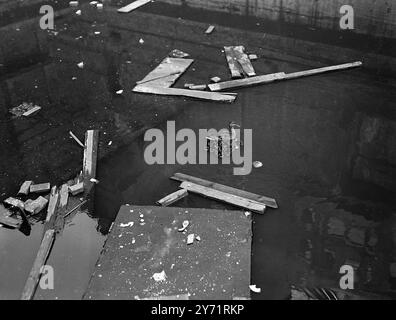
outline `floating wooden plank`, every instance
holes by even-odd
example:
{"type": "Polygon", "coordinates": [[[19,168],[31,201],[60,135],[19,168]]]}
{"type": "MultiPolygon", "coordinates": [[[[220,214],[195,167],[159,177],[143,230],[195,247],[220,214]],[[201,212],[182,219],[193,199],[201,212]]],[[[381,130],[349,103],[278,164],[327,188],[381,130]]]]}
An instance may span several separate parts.
{"type": "Polygon", "coordinates": [[[269,207],[274,208],[278,208],[278,206],[275,199],[256,194],[246,191],[238,189],[217,183],[195,177],[191,176],[181,173],[176,173],[170,178],[180,182],[191,182],[203,186],[227,193],[254,201],[260,204],[263,204],[269,207]]]}
{"type": "Polygon", "coordinates": [[[41,111],[41,107],[39,106],[34,106],[34,107],[22,114],[22,115],[26,117],[30,116],[35,113],[39,111],[40,109],[41,111]]]}
{"type": "Polygon", "coordinates": [[[19,228],[20,224],[21,226],[22,221],[13,217],[12,218],[12,213],[1,204],[0,205],[0,224],[13,228],[19,228]]]}
{"type": "Polygon", "coordinates": [[[31,185],[30,188],[30,193],[45,193],[50,191],[50,183],[43,183],[41,184],[31,185]]]}
{"type": "Polygon", "coordinates": [[[209,92],[193,90],[186,89],[170,88],[138,85],[132,90],[136,92],[152,94],[172,96],[181,96],[188,97],[205,100],[224,102],[228,102],[231,103],[235,101],[236,95],[227,93],[221,94],[215,94],[215,92],[209,92]]]}
{"type": "Polygon", "coordinates": [[[215,27],[216,26],[210,25],[205,32],[205,34],[210,34],[214,31],[215,27]]]}
{"type": "Polygon", "coordinates": [[[224,50],[229,68],[231,73],[231,77],[234,78],[241,78],[242,76],[241,71],[236,58],[235,53],[232,46],[227,46],[223,48],[225,49],[224,50]]]}
{"type": "Polygon", "coordinates": [[[5,203],[14,207],[15,207],[19,208],[24,209],[24,202],[18,199],[11,197],[10,197],[6,199],[5,198],[4,203],[5,203]]]}
{"type": "Polygon", "coordinates": [[[25,210],[31,214],[34,215],[39,213],[45,208],[48,203],[48,200],[45,198],[41,196],[34,200],[30,200],[25,201],[24,206],[25,210]]]}
{"type": "Polygon", "coordinates": [[[274,82],[275,81],[284,79],[285,73],[283,72],[279,72],[281,73],[277,73],[259,76],[248,78],[228,81],[210,84],[209,83],[208,88],[212,91],[220,91],[233,88],[247,87],[255,85],[270,83],[274,82]]]}
{"type": "Polygon", "coordinates": [[[258,203],[254,201],[227,193],[210,188],[206,187],[190,182],[181,182],[183,183],[179,186],[184,189],[190,192],[196,193],[206,197],[237,206],[237,207],[244,208],[251,211],[262,214],[264,213],[266,206],[258,203]]]}
{"type": "Polygon", "coordinates": [[[48,229],[45,233],[43,238],[32,268],[22,293],[21,300],[31,300],[33,297],[37,287],[40,277],[42,270],[42,268],[45,264],[50,252],[53,242],[55,238],[55,233],[53,229],[48,229]]]}
{"type": "Polygon", "coordinates": [[[167,57],[153,70],[145,77],[141,81],[137,82],[138,85],[143,83],[147,85],[148,83],[152,86],[161,87],[167,88],[172,86],[175,82],[189,67],[194,61],[193,59],[175,58],[167,57]]]}
{"type": "Polygon", "coordinates": [[[153,0],[137,0],[123,7],[118,9],[117,11],[121,13],[128,13],[146,4],[147,4],[153,0]]]}
{"type": "Polygon", "coordinates": [[[282,72],[249,78],[223,82],[212,84],[207,85],[211,91],[219,91],[228,89],[233,88],[243,87],[247,87],[255,85],[271,83],[275,81],[288,80],[320,74],[335,71],[341,70],[345,70],[362,66],[362,62],[358,61],[357,62],[349,63],[333,66],[314,69],[286,74],[282,72]]]}
{"type": "Polygon", "coordinates": [[[83,299],[108,299],[115,300],[148,299],[154,297],[171,297],[177,295],[189,295],[190,300],[231,300],[236,297],[250,298],[251,264],[251,216],[246,217],[243,211],[237,210],[233,211],[189,208],[157,207],[122,206],[115,221],[96,266],[83,299]],[[200,237],[202,241],[196,241],[190,246],[186,246],[186,235],[174,228],[182,225],[184,220],[191,221],[187,231],[200,237]],[[157,282],[153,277],[155,273],[165,273],[166,280],[157,282]],[[145,223],[140,222],[140,215],[144,217],[145,223]]]}
{"type": "Polygon", "coordinates": [[[97,157],[97,153],[99,137],[99,130],[87,130],[85,137],[85,145],[84,152],[83,167],[84,187],[86,192],[89,192],[91,190],[93,183],[89,180],[94,179],[96,175],[97,157]]]}
{"type": "Polygon", "coordinates": [[[252,65],[248,55],[245,53],[245,49],[244,46],[235,46],[234,48],[233,46],[234,54],[234,55],[237,61],[242,68],[242,71],[249,77],[256,76],[255,69],[254,71],[253,65],[252,65]]]}
{"type": "Polygon", "coordinates": [[[69,187],[69,189],[70,193],[74,196],[78,194],[83,192],[84,190],[84,183],[82,182],[79,183],[69,187]]]}
{"type": "Polygon", "coordinates": [[[188,193],[185,189],[181,189],[177,191],[171,194],[170,194],[163,198],[158,201],[157,200],[157,204],[166,207],[164,206],[168,206],[180,200],[188,195],[188,193]]]}
{"type": "Polygon", "coordinates": [[[69,194],[69,187],[67,184],[63,184],[61,187],[60,192],[59,207],[60,209],[64,209],[67,207],[69,194]]]}
{"type": "Polygon", "coordinates": [[[54,215],[58,204],[59,198],[59,193],[56,186],[53,186],[51,190],[50,198],[48,207],[47,211],[46,222],[49,222],[50,220],[54,215]]]}
{"type": "Polygon", "coordinates": [[[33,181],[25,181],[20,188],[20,191],[19,189],[18,194],[27,195],[29,194],[30,187],[33,183],[33,181]]]}

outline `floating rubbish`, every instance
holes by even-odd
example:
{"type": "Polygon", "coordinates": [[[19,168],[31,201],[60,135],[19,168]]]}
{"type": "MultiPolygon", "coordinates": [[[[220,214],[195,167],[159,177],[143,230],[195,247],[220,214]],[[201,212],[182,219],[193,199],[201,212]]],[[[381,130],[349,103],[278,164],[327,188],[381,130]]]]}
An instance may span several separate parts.
{"type": "Polygon", "coordinates": [[[69,4],[70,7],[77,7],[79,4],[79,2],[77,1],[70,1],[69,4]]]}
{"type": "Polygon", "coordinates": [[[72,79],[73,81],[77,79],[77,77],[72,77],[72,79]]]}
{"type": "Polygon", "coordinates": [[[215,27],[216,26],[210,25],[206,31],[205,30],[205,34],[210,34],[214,31],[215,27]]]}
{"type": "Polygon", "coordinates": [[[141,38],[139,41],[140,44],[144,44],[144,40],[141,38]]]}
{"type": "Polygon", "coordinates": [[[247,211],[244,213],[246,217],[249,217],[251,214],[251,212],[247,211]]]}
{"type": "Polygon", "coordinates": [[[81,15],[82,11],[81,13],[81,10],[79,10],[74,13],[77,15],[81,15]]]}
{"type": "Polygon", "coordinates": [[[21,201],[21,200],[11,197],[10,197],[6,199],[5,198],[4,203],[5,203],[11,206],[18,208],[24,209],[24,202],[21,201]]]}
{"type": "Polygon", "coordinates": [[[157,282],[161,282],[166,280],[166,275],[165,271],[163,271],[159,273],[154,273],[152,277],[153,277],[153,279],[157,282]]]}
{"type": "Polygon", "coordinates": [[[183,221],[182,226],[182,228],[179,228],[178,231],[181,232],[185,231],[186,229],[189,225],[189,221],[188,220],[184,220],[186,221],[183,221]]]}
{"type": "Polygon", "coordinates": [[[249,54],[248,56],[250,60],[257,60],[258,58],[259,57],[255,54],[249,54]]]}
{"type": "Polygon", "coordinates": [[[221,81],[221,78],[216,76],[217,77],[213,77],[209,80],[213,83],[217,83],[221,81]]]}
{"type": "Polygon", "coordinates": [[[34,215],[40,212],[45,208],[48,203],[48,200],[41,196],[35,200],[30,200],[30,199],[25,202],[24,207],[26,211],[34,215]]]}
{"type": "Polygon", "coordinates": [[[263,166],[262,162],[258,161],[254,161],[253,163],[253,167],[256,168],[261,168],[263,166]]]}
{"type": "Polygon", "coordinates": [[[31,185],[30,188],[30,193],[45,193],[50,191],[50,183],[43,183],[41,184],[31,185]]]}
{"type": "Polygon", "coordinates": [[[11,113],[16,117],[20,117],[23,116],[25,117],[30,116],[37,112],[42,108],[32,103],[23,102],[23,103],[16,107],[11,109],[10,112],[11,113]]]}
{"type": "Polygon", "coordinates": [[[103,4],[99,3],[98,2],[96,6],[98,10],[102,10],[103,8],[103,4]]]}
{"type": "Polygon", "coordinates": [[[30,188],[30,187],[33,183],[33,181],[25,181],[20,188],[20,191],[19,189],[18,194],[27,195],[29,194],[30,188]]]}
{"type": "Polygon", "coordinates": [[[84,183],[82,182],[79,183],[69,187],[69,192],[74,196],[75,196],[83,192],[84,190],[84,183]]]}
{"type": "Polygon", "coordinates": [[[97,5],[98,3],[98,1],[92,1],[88,4],[93,5],[97,5]]]}
{"type": "Polygon", "coordinates": [[[198,240],[198,242],[201,241],[201,240],[200,236],[196,236],[195,238],[197,242],[198,240]]]}
{"type": "Polygon", "coordinates": [[[250,285],[249,287],[252,292],[257,293],[261,293],[261,288],[257,288],[256,285],[250,285]]]}
{"type": "Polygon", "coordinates": [[[90,182],[97,184],[99,183],[99,180],[95,179],[96,178],[92,178],[91,177],[90,182]]]}
{"type": "Polygon", "coordinates": [[[94,34],[97,35],[101,34],[101,32],[99,31],[95,31],[94,34]]]}
{"type": "Polygon", "coordinates": [[[177,49],[174,49],[174,50],[170,52],[169,56],[171,57],[178,58],[185,58],[190,56],[189,54],[177,49]]]}
{"type": "Polygon", "coordinates": [[[83,148],[85,148],[84,144],[78,139],[76,135],[74,135],[72,131],[69,131],[69,135],[83,148]]]}
{"type": "Polygon", "coordinates": [[[121,95],[123,92],[123,90],[119,90],[115,92],[117,93],[115,94],[117,94],[121,95]]]}
{"type": "Polygon", "coordinates": [[[122,228],[127,227],[132,227],[134,224],[135,223],[131,221],[131,222],[125,224],[123,223],[120,224],[120,227],[124,227],[122,228]]]}
{"type": "Polygon", "coordinates": [[[112,141],[109,141],[108,146],[111,146],[112,145],[112,141]]]}
{"type": "Polygon", "coordinates": [[[189,245],[193,244],[195,237],[195,235],[193,234],[189,234],[187,238],[187,245],[189,245]]]}
{"type": "Polygon", "coordinates": [[[81,70],[84,66],[84,63],[82,62],[78,63],[77,65],[81,70]]]}

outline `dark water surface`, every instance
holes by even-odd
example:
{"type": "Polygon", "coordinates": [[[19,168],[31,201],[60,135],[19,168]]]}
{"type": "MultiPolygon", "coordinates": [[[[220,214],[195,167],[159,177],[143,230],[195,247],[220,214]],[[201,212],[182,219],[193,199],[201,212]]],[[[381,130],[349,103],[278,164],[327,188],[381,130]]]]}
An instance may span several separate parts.
{"type": "MultiPolygon", "coordinates": [[[[182,172],[275,198],[280,206],[278,210],[268,209],[265,215],[254,215],[252,263],[252,283],[263,289],[258,299],[284,299],[288,297],[291,285],[332,287],[338,288],[340,266],[346,263],[357,265],[357,288],[365,291],[392,296],[396,289],[395,278],[391,278],[391,265],[396,262],[396,222],[394,188],[395,132],[395,83],[394,79],[380,78],[365,70],[354,70],[240,90],[236,104],[220,104],[177,98],[150,96],[131,93],[134,83],[142,78],[163,59],[170,50],[176,48],[189,52],[196,61],[175,86],[181,87],[185,82],[204,83],[212,76],[229,77],[221,47],[207,39],[202,43],[200,35],[187,41],[176,35],[183,32],[183,27],[171,38],[134,30],[130,25],[131,16],[123,15],[117,24],[88,8],[80,19],[68,11],[56,21],[57,35],[37,30],[36,23],[27,21],[8,27],[7,34],[15,41],[2,51],[3,71],[0,77],[1,133],[3,154],[0,159],[0,188],[2,199],[15,194],[24,178],[60,184],[81,170],[82,153],[78,145],[67,137],[70,129],[82,138],[85,129],[100,128],[100,155],[94,212],[80,212],[72,218],[56,241],[48,262],[55,269],[55,290],[37,290],[36,299],[79,299],[83,294],[110,226],[122,204],[151,205],[163,196],[176,190],[178,184],[168,179],[175,172],[182,172]],[[253,131],[253,160],[261,161],[264,165],[247,176],[233,176],[231,165],[146,165],[143,156],[145,145],[142,134],[146,128],[157,127],[166,131],[166,120],[175,120],[177,129],[190,128],[194,130],[226,127],[231,120],[253,131]],[[11,119],[7,110],[23,101],[31,101],[44,107],[34,119],[11,119]],[[75,65],[84,60],[84,69],[80,70],[75,65]],[[122,87],[124,95],[114,93],[122,87]],[[144,44],[137,43],[142,37],[144,44]]],[[[41,240],[43,225],[37,223],[28,237],[17,231],[0,228],[0,299],[19,298],[41,240]]],[[[280,71],[288,72],[310,68],[318,62],[294,58],[289,53],[268,51],[263,43],[247,49],[262,56],[254,65],[258,74],[280,71]]],[[[233,208],[190,194],[177,205],[182,207],[233,208]]],[[[224,43],[244,44],[244,38],[227,31],[224,35],[224,43]]]]}

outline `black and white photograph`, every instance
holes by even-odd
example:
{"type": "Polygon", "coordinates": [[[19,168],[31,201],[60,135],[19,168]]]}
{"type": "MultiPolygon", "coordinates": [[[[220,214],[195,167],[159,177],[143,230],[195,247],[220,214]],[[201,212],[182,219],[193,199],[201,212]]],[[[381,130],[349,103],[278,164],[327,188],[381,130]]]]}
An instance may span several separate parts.
{"type": "Polygon", "coordinates": [[[142,311],[145,316],[186,318],[190,316],[242,316],[255,308],[260,313],[260,301],[323,300],[396,300],[396,0],[0,0],[0,301],[23,300],[101,300],[120,300],[132,303],[130,312],[142,311]]]}

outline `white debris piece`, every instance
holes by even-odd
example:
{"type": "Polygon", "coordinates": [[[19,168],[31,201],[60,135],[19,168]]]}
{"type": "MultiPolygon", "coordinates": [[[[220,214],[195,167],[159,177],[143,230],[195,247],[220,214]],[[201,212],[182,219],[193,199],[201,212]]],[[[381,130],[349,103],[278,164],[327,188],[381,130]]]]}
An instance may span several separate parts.
{"type": "Polygon", "coordinates": [[[76,65],[81,69],[84,67],[84,62],[81,62],[76,65]]]}
{"type": "Polygon", "coordinates": [[[81,15],[82,11],[81,13],[81,10],[78,10],[74,13],[77,15],[81,15]]]}
{"type": "Polygon", "coordinates": [[[196,236],[195,238],[198,242],[202,240],[201,239],[200,236],[196,236]]]}
{"type": "Polygon", "coordinates": [[[257,293],[261,293],[261,288],[257,288],[256,285],[250,285],[249,287],[252,292],[257,293]]]}
{"type": "Polygon", "coordinates": [[[212,77],[210,80],[212,81],[210,82],[217,83],[221,81],[221,78],[216,76],[217,77],[212,77]]]}
{"type": "Polygon", "coordinates": [[[163,271],[159,273],[154,273],[152,277],[153,277],[153,278],[156,282],[160,282],[165,281],[167,277],[166,278],[166,274],[165,271],[163,271]]]}
{"type": "Polygon", "coordinates": [[[189,221],[188,220],[184,220],[186,221],[183,221],[182,226],[182,228],[179,228],[178,231],[181,232],[185,231],[186,229],[189,225],[189,221]]]}
{"type": "Polygon", "coordinates": [[[120,224],[120,227],[124,228],[125,227],[132,227],[134,224],[135,223],[131,221],[131,222],[125,224],[123,223],[120,224]]]}
{"type": "Polygon", "coordinates": [[[261,168],[263,165],[263,163],[259,161],[254,161],[253,164],[254,168],[261,168]]]}
{"type": "Polygon", "coordinates": [[[116,91],[116,95],[117,94],[121,95],[123,92],[122,88],[121,90],[116,91]]]}
{"type": "Polygon", "coordinates": [[[69,4],[70,7],[77,7],[79,4],[79,2],[77,1],[70,1],[69,4]]]}
{"type": "Polygon", "coordinates": [[[97,184],[99,183],[99,180],[95,179],[96,178],[92,178],[91,177],[90,182],[97,184]]]}
{"type": "Polygon", "coordinates": [[[141,38],[139,41],[140,44],[144,44],[144,40],[141,38]]]}
{"type": "Polygon", "coordinates": [[[102,10],[103,8],[103,4],[101,3],[97,3],[96,7],[97,7],[98,10],[102,10]]]}
{"type": "Polygon", "coordinates": [[[249,54],[249,56],[248,56],[250,60],[257,60],[258,58],[259,57],[255,54],[249,54]]]}
{"type": "Polygon", "coordinates": [[[97,5],[98,3],[98,1],[92,1],[88,4],[93,5],[97,5]]]}
{"type": "Polygon", "coordinates": [[[194,234],[189,234],[187,238],[187,245],[190,245],[194,242],[195,236],[194,234]]]}

